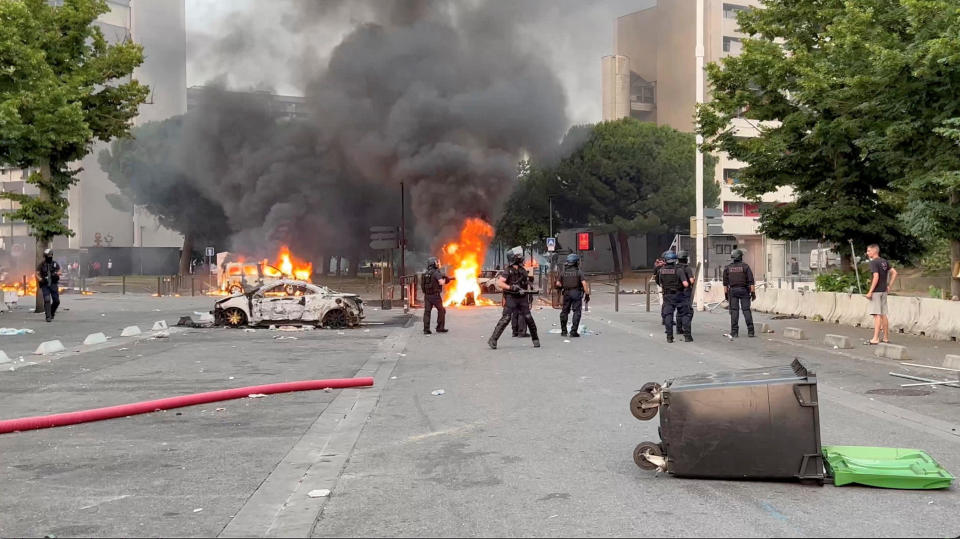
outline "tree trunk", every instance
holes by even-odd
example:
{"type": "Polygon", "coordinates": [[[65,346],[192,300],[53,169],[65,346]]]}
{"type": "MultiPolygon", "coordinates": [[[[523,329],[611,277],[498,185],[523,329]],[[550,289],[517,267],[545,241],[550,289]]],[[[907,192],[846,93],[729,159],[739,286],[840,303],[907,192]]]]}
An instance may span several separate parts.
{"type": "Polygon", "coordinates": [[[179,272],[181,276],[187,276],[190,272],[190,264],[192,257],[194,239],[192,233],[185,233],[183,242],[181,255],[179,265],[179,272]]]}
{"type": "Polygon", "coordinates": [[[632,266],[629,245],[629,236],[623,231],[618,231],[617,234],[620,250],[622,272],[627,273],[632,270],[632,266]]]}
{"type": "Polygon", "coordinates": [[[349,270],[348,271],[348,275],[353,278],[357,277],[359,264],[360,256],[357,252],[353,252],[348,259],[349,270]]]}
{"type": "MultiPolygon", "coordinates": [[[[50,201],[51,197],[48,188],[52,177],[50,165],[48,159],[41,162],[39,167],[41,176],[43,181],[39,187],[37,198],[42,201],[50,201]]],[[[41,235],[35,236],[36,242],[36,252],[35,267],[38,267],[43,260],[45,250],[50,247],[52,238],[41,235]]],[[[45,312],[42,292],[38,281],[35,300],[35,313],[45,312]]],[[[36,280],[36,273],[34,277],[36,280]]]]}
{"type": "Polygon", "coordinates": [[[842,252],[838,254],[840,254],[841,262],[841,270],[843,273],[854,271],[853,264],[852,254],[845,254],[842,252]]]}
{"type": "Polygon", "coordinates": [[[951,247],[951,299],[955,297],[960,299],[960,240],[954,239],[950,241],[951,247]]]}
{"type": "Polygon", "coordinates": [[[336,260],[336,277],[340,277],[342,273],[342,261],[343,257],[341,255],[337,255],[336,260]]]}

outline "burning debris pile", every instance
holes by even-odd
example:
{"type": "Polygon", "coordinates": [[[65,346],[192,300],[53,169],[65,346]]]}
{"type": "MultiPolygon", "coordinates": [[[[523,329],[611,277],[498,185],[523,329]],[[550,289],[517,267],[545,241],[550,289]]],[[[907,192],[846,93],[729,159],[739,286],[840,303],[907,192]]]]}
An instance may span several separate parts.
{"type": "Polygon", "coordinates": [[[466,220],[460,232],[458,240],[449,242],[443,246],[439,258],[442,266],[453,271],[454,281],[446,287],[444,301],[445,306],[475,305],[495,305],[493,301],[481,297],[482,292],[478,281],[488,247],[494,235],[493,227],[484,220],[477,218],[471,218],[466,220]]]}

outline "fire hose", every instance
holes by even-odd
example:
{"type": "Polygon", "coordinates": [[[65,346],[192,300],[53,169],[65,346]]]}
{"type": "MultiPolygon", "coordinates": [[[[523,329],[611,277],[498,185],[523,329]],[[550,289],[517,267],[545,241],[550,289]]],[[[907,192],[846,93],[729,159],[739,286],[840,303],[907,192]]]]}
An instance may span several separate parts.
{"type": "Polygon", "coordinates": [[[269,394],[313,390],[371,386],[375,383],[372,377],[359,378],[294,381],[214,391],[86,410],[64,413],[5,420],[0,421],[0,434],[70,425],[147,413],[164,410],[246,397],[255,394],[269,394]]]}

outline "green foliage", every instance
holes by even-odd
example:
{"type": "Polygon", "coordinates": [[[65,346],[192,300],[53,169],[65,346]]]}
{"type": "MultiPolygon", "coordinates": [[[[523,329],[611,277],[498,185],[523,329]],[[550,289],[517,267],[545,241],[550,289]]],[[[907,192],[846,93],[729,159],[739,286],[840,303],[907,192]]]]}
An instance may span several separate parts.
{"type": "Polygon", "coordinates": [[[951,267],[950,241],[946,238],[938,238],[934,237],[931,241],[926,243],[926,247],[924,252],[920,259],[920,266],[923,268],[924,274],[930,274],[948,271],[951,267]]]}
{"type": "Polygon", "coordinates": [[[0,90],[0,163],[26,168],[40,168],[27,180],[40,191],[35,198],[5,192],[0,196],[20,202],[22,206],[11,217],[26,220],[41,245],[53,237],[72,233],[63,224],[68,203],[63,195],[75,181],[75,172],[68,169],[67,164],[84,157],[94,140],[106,141],[127,134],[138,107],[148,96],[148,88],[128,78],[143,59],[141,47],[131,42],[109,46],[94,20],[109,9],[105,0],[65,0],[60,7],[41,0],[2,0],[0,4],[0,90]]]}
{"type": "MultiPolygon", "coordinates": [[[[856,273],[849,271],[834,270],[828,273],[822,273],[816,277],[814,281],[818,292],[857,292],[857,277],[856,273]]],[[[870,275],[869,271],[865,273],[862,268],[860,274],[861,278],[865,275],[870,275]]]]}
{"type": "MultiPolygon", "coordinates": [[[[695,136],[630,118],[617,121],[571,128],[561,146],[566,156],[553,166],[542,166],[535,163],[521,163],[518,184],[505,206],[497,227],[498,236],[508,243],[526,245],[538,241],[549,233],[549,197],[553,198],[554,226],[587,226],[625,233],[637,233],[684,229],[689,223],[689,216],[695,215],[695,136]]],[[[715,206],[719,199],[719,186],[709,179],[705,186],[705,204],[715,206]]],[[[707,154],[704,169],[704,178],[712,178],[716,160],[707,154]]]]}
{"type": "Polygon", "coordinates": [[[943,294],[943,289],[932,285],[928,286],[928,297],[935,299],[943,299],[944,295],[943,294]]]}
{"type": "Polygon", "coordinates": [[[740,173],[739,192],[753,200],[787,186],[795,192],[794,201],[761,210],[760,230],[776,239],[818,238],[841,244],[852,238],[857,244],[879,243],[893,258],[908,259],[921,248],[898,217],[903,208],[888,192],[896,189],[890,169],[867,142],[885,137],[893,101],[878,109],[874,101],[893,80],[876,78],[878,67],[886,67],[890,60],[883,52],[901,45],[909,4],[923,4],[926,0],[867,0],[856,2],[841,0],[765,0],[763,8],[739,14],[740,27],[754,38],[745,40],[742,54],[707,67],[714,100],[698,110],[701,132],[708,140],[709,149],[721,150],[749,165],[740,173]],[[759,138],[741,138],[736,125],[746,121],[759,128],[759,138]]]}

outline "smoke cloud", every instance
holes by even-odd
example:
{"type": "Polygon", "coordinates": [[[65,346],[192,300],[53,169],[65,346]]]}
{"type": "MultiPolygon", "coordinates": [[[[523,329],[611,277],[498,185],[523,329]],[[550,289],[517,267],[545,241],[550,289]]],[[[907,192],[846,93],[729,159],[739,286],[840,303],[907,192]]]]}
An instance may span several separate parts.
{"type": "MultiPolygon", "coordinates": [[[[206,42],[202,64],[222,67],[225,77],[233,65],[249,65],[251,57],[295,67],[304,87],[309,114],[302,118],[278,121],[268,93],[225,91],[223,80],[211,82],[199,103],[182,120],[182,129],[168,154],[178,182],[188,182],[189,189],[220,207],[196,215],[189,226],[199,230],[227,227],[233,250],[262,254],[272,253],[281,242],[306,255],[361,253],[366,249],[369,225],[395,225],[399,220],[399,184],[405,182],[418,247],[430,248],[455,235],[466,218],[478,216],[492,221],[498,205],[510,192],[521,156],[544,157],[555,155],[567,125],[565,92],[555,72],[545,60],[539,44],[525,37],[520,25],[534,16],[530,10],[514,2],[456,3],[425,0],[383,2],[329,1],[317,2],[281,2],[283,31],[294,35],[301,46],[282,50],[252,15],[237,15],[230,23],[231,31],[206,42]]],[[[157,188],[134,190],[146,197],[157,188]]]]}

